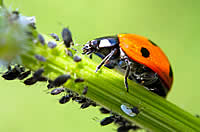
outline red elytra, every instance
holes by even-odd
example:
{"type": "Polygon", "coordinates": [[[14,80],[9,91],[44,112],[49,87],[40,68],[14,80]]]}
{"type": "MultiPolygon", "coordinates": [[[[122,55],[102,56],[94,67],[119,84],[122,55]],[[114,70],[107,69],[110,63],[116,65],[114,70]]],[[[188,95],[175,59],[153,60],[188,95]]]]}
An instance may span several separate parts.
{"type": "Polygon", "coordinates": [[[157,46],[146,38],[138,35],[132,34],[118,34],[119,44],[122,50],[125,52],[128,57],[135,61],[148,67],[158,74],[160,77],[164,82],[168,89],[170,89],[172,85],[173,79],[173,77],[171,67],[167,57],[166,56],[162,50],[157,46]],[[148,50],[149,54],[149,56],[147,57],[143,57],[141,52],[141,48],[144,47],[148,50]]]}

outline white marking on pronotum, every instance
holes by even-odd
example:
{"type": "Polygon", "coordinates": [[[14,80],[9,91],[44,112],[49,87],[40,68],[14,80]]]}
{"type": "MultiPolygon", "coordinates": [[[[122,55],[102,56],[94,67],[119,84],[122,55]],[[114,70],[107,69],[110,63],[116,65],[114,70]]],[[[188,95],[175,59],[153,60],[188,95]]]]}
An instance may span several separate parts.
{"type": "Polygon", "coordinates": [[[136,116],[136,114],[132,112],[131,108],[130,108],[125,105],[121,105],[121,110],[126,114],[132,117],[136,116]]]}
{"type": "Polygon", "coordinates": [[[108,41],[110,40],[104,39],[102,40],[101,40],[99,45],[100,49],[102,47],[111,47],[113,45],[108,41]]]}

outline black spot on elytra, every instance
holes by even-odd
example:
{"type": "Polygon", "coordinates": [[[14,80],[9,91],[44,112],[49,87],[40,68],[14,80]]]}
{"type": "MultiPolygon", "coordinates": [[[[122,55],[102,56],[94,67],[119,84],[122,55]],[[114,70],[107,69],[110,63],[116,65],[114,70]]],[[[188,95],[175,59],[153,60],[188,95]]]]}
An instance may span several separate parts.
{"type": "Polygon", "coordinates": [[[173,77],[173,72],[171,66],[170,67],[169,76],[172,77],[173,77]]]}
{"type": "Polygon", "coordinates": [[[158,45],[153,42],[154,41],[149,40],[151,44],[152,43],[155,47],[156,46],[158,45]]]}
{"type": "Polygon", "coordinates": [[[142,47],[141,50],[142,56],[146,58],[149,57],[150,53],[149,52],[146,48],[142,47]]]}

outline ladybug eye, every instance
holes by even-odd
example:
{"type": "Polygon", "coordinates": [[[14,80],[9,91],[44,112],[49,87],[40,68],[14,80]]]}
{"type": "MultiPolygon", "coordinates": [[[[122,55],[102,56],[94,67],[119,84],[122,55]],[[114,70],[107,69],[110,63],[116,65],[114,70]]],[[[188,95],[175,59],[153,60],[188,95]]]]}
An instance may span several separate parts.
{"type": "Polygon", "coordinates": [[[97,47],[98,45],[98,41],[96,40],[92,40],[94,41],[91,41],[93,47],[97,47]]]}

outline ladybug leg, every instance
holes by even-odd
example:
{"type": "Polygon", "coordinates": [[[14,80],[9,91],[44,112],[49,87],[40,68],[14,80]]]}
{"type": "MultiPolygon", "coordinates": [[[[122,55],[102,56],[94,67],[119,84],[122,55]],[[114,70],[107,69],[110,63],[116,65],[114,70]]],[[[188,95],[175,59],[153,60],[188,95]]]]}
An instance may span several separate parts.
{"type": "Polygon", "coordinates": [[[110,59],[117,51],[116,47],[115,49],[112,50],[101,62],[96,68],[96,72],[95,70],[96,73],[102,66],[105,62],[110,60],[110,59]]]}
{"type": "Polygon", "coordinates": [[[131,67],[130,69],[130,61],[127,59],[125,59],[126,67],[125,74],[124,83],[128,93],[129,88],[128,90],[128,82],[127,81],[130,71],[131,67]]]}
{"type": "Polygon", "coordinates": [[[146,72],[146,73],[141,74],[141,76],[140,76],[143,83],[141,84],[146,85],[150,85],[154,83],[158,80],[158,76],[157,73],[150,73],[146,72]]]}

